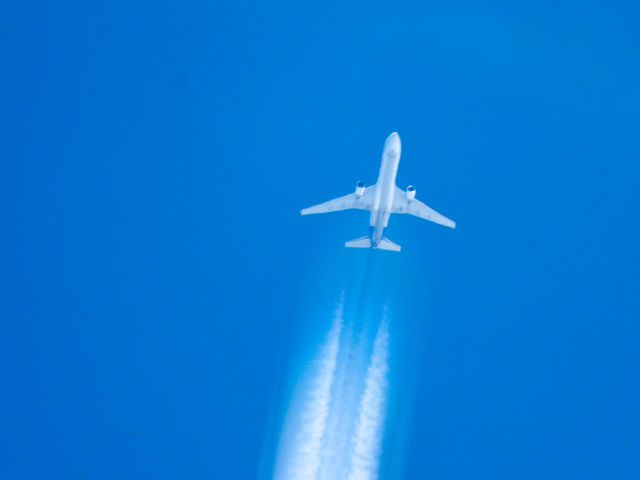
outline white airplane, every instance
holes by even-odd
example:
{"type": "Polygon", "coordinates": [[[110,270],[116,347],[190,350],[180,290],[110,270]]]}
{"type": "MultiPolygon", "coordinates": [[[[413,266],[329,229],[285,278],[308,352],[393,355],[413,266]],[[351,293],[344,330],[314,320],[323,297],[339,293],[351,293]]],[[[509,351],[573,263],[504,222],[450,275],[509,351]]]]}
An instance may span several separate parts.
{"type": "Polygon", "coordinates": [[[344,243],[346,247],[355,248],[372,248],[399,252],[401,247],[382,235],[388,224],[391,213],[408,214],[451,228],[455,228],[455,222],[438,213],[417,199],[415,186],[409,185],[404,191],[396,186],[396,178],[401,152],[401,145],[400,138],[397,132],[393,132],[385,141],[377,183],[366,188],[363,182],[357,182],[355,192],[302,210],[301,215],[326,213],[351,209],[367,210],[371,212],[369,234],[344,243]]]}

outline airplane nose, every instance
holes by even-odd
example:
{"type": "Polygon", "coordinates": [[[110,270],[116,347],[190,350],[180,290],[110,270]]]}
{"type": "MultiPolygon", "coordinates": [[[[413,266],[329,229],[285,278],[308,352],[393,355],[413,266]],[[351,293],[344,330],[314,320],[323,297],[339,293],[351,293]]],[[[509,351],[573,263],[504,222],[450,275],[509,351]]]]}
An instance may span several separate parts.
{"type": "Polygon", "coordinates": [[[400,144],[400,138],[398,133],[397,132],[393,132],[388,137],[386,142],[389,147],[397,148],[400,144]]]}
{"type": "Polygon", "coordinates": [[[401,145],[400,138],[397,132],[393,132],[387,139],[385,142],[385,152],[394,152],[394,158],[399,156],[401,149],[401,145]]]}

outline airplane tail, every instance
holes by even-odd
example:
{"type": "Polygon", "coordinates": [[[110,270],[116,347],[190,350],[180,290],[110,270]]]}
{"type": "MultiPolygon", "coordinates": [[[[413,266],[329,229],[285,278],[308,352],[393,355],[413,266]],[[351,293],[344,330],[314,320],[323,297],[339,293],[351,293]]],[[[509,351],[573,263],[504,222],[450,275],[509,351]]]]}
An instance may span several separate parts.
{"type": "MultiPolygon", "coordinates": [[[[350,248],[372,248],[371,239],[369,235],[361,237],[352,240],[345,243],[345,247],[350,248]]],[[[378,243],[375,248],[385,250],[399,252],[401,251],[401,246],[393,242],[384,236],[378,243]]]]}
{"type": "Polygon", "coordinates": [[[345,243],[345,247],[350,248],[371,248],[371,241],[370,236],[366,235],[367,236],[360,237],[352,240],[345,243]]]}
{"type": "Polygon", "coordinates": [[[400,252],[401,250],[401,246],[393,242],[386,237],[383,237],[379,242],[376,248],[389,251],[400,252]]]}

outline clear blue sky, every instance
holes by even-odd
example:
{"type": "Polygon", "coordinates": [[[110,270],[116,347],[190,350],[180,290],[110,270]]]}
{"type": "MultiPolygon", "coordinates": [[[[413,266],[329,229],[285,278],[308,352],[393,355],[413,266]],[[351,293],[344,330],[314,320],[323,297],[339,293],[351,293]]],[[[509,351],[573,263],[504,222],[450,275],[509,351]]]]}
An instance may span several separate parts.
{"type": "Polygon", "coordinates": [[[2,214],[0,303],[0,477],[8,479],[253,479],[268,461],[303,324],[321,330],[342,287],[356,276],[363,253],[343,250],[343,242],[366,232],[366,216],[360,212],[300,219],[298,209],[352,190],[357,179],[374,182],[384,137],[396,129],[404,142],[398,183],[416,185],[419,197],[459,223],[454,232],[411,218],[391,218],[389,237],[403,246],[402,255],[383,258],[398,333],[406,347],[411,376],[412,413],[406,414],[407,479],[640,479],[640,306],[638,289],[640,228],[640,40],[637,2],[266,2],[115,2],[100,3],[9,1],[0,6],[2,214]]]}

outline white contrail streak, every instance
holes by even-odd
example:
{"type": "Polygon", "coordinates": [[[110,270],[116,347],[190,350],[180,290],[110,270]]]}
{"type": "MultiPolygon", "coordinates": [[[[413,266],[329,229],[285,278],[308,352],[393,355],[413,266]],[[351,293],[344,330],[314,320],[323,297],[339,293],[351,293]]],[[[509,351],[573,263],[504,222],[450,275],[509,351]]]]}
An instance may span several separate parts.
{"type": "Polygon", "coordinates": [[[332,403],[327,421],[327,427],[317,480],[329,480],[344,479],[348,468],[351,448],[350,439],[363,381],[364,369],[358,372],[358,349],[354,346],[352,330],[348,329],[344,332],[341,342],[333,388],[332,403]]]}
{"type": "Polygon", "coordinates": [[[338,308],[331,328],[311,368],[305,373],[292,401],[282,434],[274,476],[275,480],[374,480],[378,478],[388,391],[388,379],[389,335],[386,314],[379,326],[371,346],[371,338],[363,331],[357,335],[352,329],[343,327],[343,308],[342,303],[338,308]]]}
{"type": "Polygon", "coordinates": [[[361,398],[356,426],[352,438],[352,456],[347,480],[375,480],[378,476],[378,468],[380,457],[387,396],[388,350],[389,337],[386,318],[380,325],[376,337],[367,373],[364,392],[361,398]]]}
{"type": "Polygon", "coordinates": [[[282,480],[315,480],[321,463],[323,445],[329,412],[332,401],[332,392],[340,344],[340,339],[342,328],[342,305],[339,305],[333,324],[311,373],[313,377],[308,379],[311,383],[303,393],[304,397],[300,417],[295,420],[295,424],[288,427],[296,429],[289,441],[287,447],[276,471],[276,478],[282,480]]]}

